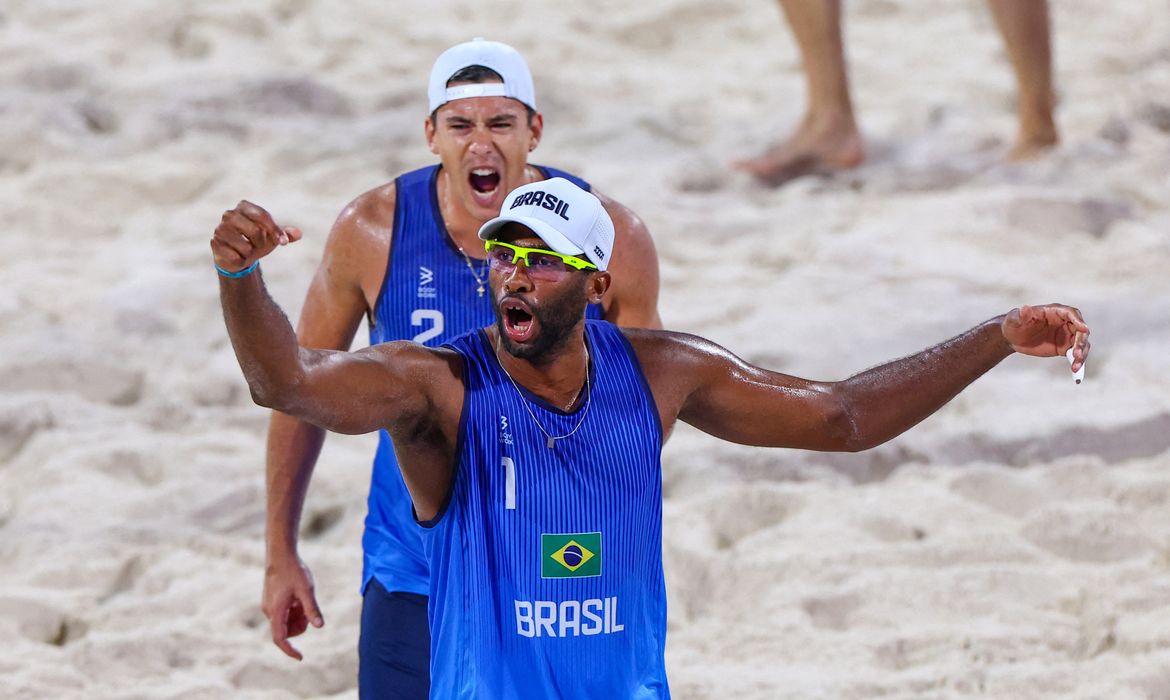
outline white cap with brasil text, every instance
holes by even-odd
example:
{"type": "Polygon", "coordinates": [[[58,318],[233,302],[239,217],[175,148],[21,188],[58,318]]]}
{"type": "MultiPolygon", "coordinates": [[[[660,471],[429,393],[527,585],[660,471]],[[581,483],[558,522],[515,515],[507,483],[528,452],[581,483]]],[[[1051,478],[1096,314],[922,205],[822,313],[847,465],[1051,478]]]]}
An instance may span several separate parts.
{"type": "Polygon", "coordinates": [[[599,270],[606,270],[612,253],[615,235],[612,219],[598,198],[566,179],[558,177],[521,186],[509,193],[501,209],[501,215],[485,223],[479,231],[479,238],[486,240],[493,239],[501,227],[510,222],[518,223],[530,229],[553,250],[559,253],[584,257],[596,265],[599,270]]]}
{"type": "Polygon", "coordinates": [[[533,80],[529,69],[523,57],[512,47],[503,43],[477,38],[449,48],[441,54],[434,64],[429,78],[428,91],[429,112],[433,112],[446,103],[458,99],[486,96],[502,96],[518,100],[535,111],[536,107],[533,80]],[[503,83],[481,83],[447,87],[447,83],[453,75],[463,69],[474,65],[480,65],[495,71],[503,78],[503,83]]]}

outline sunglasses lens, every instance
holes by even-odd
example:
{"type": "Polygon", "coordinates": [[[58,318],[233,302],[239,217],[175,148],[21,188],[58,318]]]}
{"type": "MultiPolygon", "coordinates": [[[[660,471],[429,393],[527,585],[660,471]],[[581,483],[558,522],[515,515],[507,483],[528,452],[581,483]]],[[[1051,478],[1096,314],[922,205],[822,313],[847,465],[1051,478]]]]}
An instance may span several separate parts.
{"type": "Polygon", "coordinates": [[[509,267],[514,266],[515,258],[514,251],[501,245],[497,244],[491,247],[488,251],[491,265],[502,267],[509,267]]]}
{"type": "Polygon", "coordinates": [[[530,252],[527,257],[527,265],[530,272],[537,274],[546,274],[557,275],[565,273],[568,268],[565,262],[559,257],[549,254],[530,252]]]}
{"type": "Polygon", "coordinates": [[[505,273],[509,273],[515,268],[518,259],[524,261],[527,274],[533,278],[545,280],[557,280],[575,267],[570,266],[559,254],[531,249],[514,247],[502,242],[492,241],[487,246],[490,264],[494,268],[505,273]]]}

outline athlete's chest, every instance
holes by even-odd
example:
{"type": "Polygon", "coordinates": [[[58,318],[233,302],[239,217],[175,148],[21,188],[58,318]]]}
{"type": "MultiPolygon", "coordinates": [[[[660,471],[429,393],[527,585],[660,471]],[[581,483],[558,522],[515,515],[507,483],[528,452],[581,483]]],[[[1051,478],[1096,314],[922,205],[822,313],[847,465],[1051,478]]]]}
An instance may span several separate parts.
{"type": "Polygon", "coordinates": [[[493,314],[488,291],[488,269],[485,261],[476,260],[456,250],[435,230],[429,236],[420,234],[397,236],[390,251],[385,280],[373,307],[374,341],[405,340],[436,346],[457,335],[488,324],[493,314]]]}
{"type": "Polygon", "coordinates": [[[527,399],[520,396],[507,397],[509,386],[501,387],[500,400],[481,400],[468,407],[464,435],[465,496],[468,506],[488,518],[517,527],[530,526],[540,529],[582,527],[660,500],[660,450],[657,435],[643,414],[627,401],[616,400],[612,392],[597,392],[583,408],[572,414],[556,413],[527,404],[527,399]]]}

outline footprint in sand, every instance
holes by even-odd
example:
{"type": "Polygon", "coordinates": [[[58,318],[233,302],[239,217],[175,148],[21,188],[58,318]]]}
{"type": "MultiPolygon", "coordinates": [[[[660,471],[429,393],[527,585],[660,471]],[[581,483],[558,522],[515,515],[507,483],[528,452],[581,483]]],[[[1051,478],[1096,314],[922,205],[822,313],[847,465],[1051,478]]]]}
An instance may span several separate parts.
{"type": "Polygon", "coordinates": [[[659,12],[627,24],[612,29],[612,38],[624,45],[654,51],[670,49],[680,42],[687,42],[716,20],[725,26],[731,24],[730,19],[740,14],[742,10],[738,3],[726,2],[711,2],[707,0],[693,0],[687,3],[670,5],[665,12],[659,12]]]}
{"type": "Polygon", "coordinates": [[[716,546],[720,549],[731,549],[740,541],[759,531],[770,528],[783,522],[799,509],[803,501],[801,496],[773,486],[754,484],[732,492],[723,494],[708,504],[706,518],[716,538],[716,546]]]}
{"type": "Polygon", "coordinates": [[[0,385],[4,386],[6,392],[37,392],[80,395],[91,401],[119,406],[132,406],[140,400],[144,387],[144,377],[140,371],[99,358],[79,356],[68,358],[29,358],[28,362],[17,362],[0,368],[0,385]]]}
{"type": "Polygon", "coordinates": [[[810,622],[816,627],[835,631],[846,630],[850,625],[850,620],[853,614],[861,605],[861,598],[856,594],[850,593],[846,594],[819,596],[807,598],[802,602],[801,607],[809,617],[810,622]]]}
{"type": "Polygon", "coordinates": [[[997,512],[1016,517],[1023,517],[1051,500],[1051,493],[1040,488],[1030,476],[1017,470],[1010,470],[1002,468],[980,468],[976,467],[956,478],[950,483],[950,489],[953,493],[997,512]]]}
{"type": "Polygon", "coordinates": [[[165,468],[162,455],[167,453],[155,445],[120,445],[109,448],[96,448],[94,452],[87,456],[86,461],[102,472],[119,479],[132,483],[150,487],[158,486],[164,480],[165,468]]]}
{"type": "Polygon", "coordinates": [[[232,676],[232,685],[242,690],[252,690],[270,693],[276,690],[283,690],[297,697],[312,698],[330,696],[356,689],[357,673],[357,656],[347,649],[329,656],[323,655],[315,658],[315,663],[293,667],[274,661],[250,661],[242,665],[232,676]]]}
{"type": "Polygon", "coordinates": [[[344,506],[338,505],[324,508],[315,508],[306,514],[302,528],[302,538],[306,540],[314,540],[323,536],[341,520],[345,512],[344,506]]]}
{"type": "Polygon", "coordinates": [[[0,618],[5,624],[0,629],[12,624],[15,632],[34,642],[61,647],[83,638],[89,632],[89,626],[83,621],[40,601],[19,597],[0,597],[0,618]]]}
{"type": "Polygon", "coordinates": [[[1101,563],[1122,561],[1158,552],[1158,548],[1145,534],[1140,522],[1122,512],[1098,507],[1074,507],[1066,505],[1046,508],[1029,518],[1021,531],[1022,536],[1034,545],[1064,559],[1071,561],[1101,563]]]}
{"type": "Polygon", "coordinates": [[[35,404],[30,405],[20,402],[0,408],[0,464],[7,462],[20,453],[32,438],[40,431],[54,427],[53,415],[47,406],[35,404]]]}
{"type": "Polygon", "coordinates": [[[1024,196],[1009,201],[1005,210],[1008,226],[1042,236],[1064,239],[1070,233],[1086,233],[1095,238],[1102,238],[1114,223],[1132,216],[1131,207],[1123,201],[1104,198],[1049,195],[1051,196],[1024,196]]]}
{"type": "Polygon", "coordinates": [[[1143,697],[1154,699],[1161,699],[1170,698],[1170,667],[1148,670],[1134,680],[1133,685],[1143,693],[1143,697]]]}
{"type": "Polygon", "coordinates": [[[104,603],[118,595],[132,590],[145,571],[145,565],[140,556],[134,556],[125,561],[105,593],[98,597],[98,603],[104,603]]]}

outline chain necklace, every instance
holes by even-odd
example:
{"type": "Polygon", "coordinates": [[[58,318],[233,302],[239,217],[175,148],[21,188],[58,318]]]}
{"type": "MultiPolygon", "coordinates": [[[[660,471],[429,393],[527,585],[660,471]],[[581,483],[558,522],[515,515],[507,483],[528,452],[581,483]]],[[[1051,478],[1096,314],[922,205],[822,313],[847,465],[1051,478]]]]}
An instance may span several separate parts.
{"type": "Polygon", "coordinates": [[[484,260],[481,266],[479,274],[477,273],[471,261],[471,257],[466,254],[462,246],[456,245],[465,262],[471,274],[476,281],[477,285],[477,292],[479,297],[483,297],[486,290],[488,260],[484,260]]]}
{"type": "Polygon", "coordinates": [[[589,367],[590,359],[588,345],[585,345],[586,359],[586,377],[582,390],[578,392],[570,406],[584,393],[584,408],[580,419],[572,430],[563,435],[553,436],[545,429],[529,406],[529,401],[504,366],[499,356],[499,341],[496,342],[495,352],[497,361],[514,388],[521,400],[524,407],[538,428],[546,436],[546,447],[554,450],[556,441],[565,439],[572,436],[583,424],[588,414],[591,403],[591,389],[589,367]]]}

